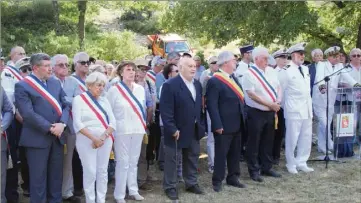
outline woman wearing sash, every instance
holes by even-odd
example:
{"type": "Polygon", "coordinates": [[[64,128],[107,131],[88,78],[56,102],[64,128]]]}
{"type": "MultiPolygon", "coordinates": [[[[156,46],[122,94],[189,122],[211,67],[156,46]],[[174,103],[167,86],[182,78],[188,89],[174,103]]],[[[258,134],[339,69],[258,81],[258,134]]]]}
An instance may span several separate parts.
{"type": "Polygon", "coordinates": [[[104,203],[107,191],[108,175],[107,173],[109,158],[113,143],[112,134],[116,128],[115,119],[108,101],[105,97],[101,97],[107,79],[105,75],[98,72],[94,72],[87,77],[85,81],[88,90],[74,98],[72,107],[73,117],[73,124],[76,135],[76,145],[83,168],[83,185],[87,203],[104,203]]]}
{"type": "Polygon", "coordinates": [[[134,199],[139,201],[145,199],[139,194],[137,180],[138,160],[140,155],[143,138],[146,132],[145,113],[146,100],[144,88],[134,82],[136,66],[134,63],[125,61],[117,67],[117,73],[122,80],[108,90],[108,99],[115,116],[118,129],[115,135],[115,142],[114,146],[115,150],[116,166],[116,171],[115,178],[116,178],[114,194],[117,203],[121,203],[125,202],[124,198],[126,193],[126,187],[128,187],[129,195],[134,199]]]}

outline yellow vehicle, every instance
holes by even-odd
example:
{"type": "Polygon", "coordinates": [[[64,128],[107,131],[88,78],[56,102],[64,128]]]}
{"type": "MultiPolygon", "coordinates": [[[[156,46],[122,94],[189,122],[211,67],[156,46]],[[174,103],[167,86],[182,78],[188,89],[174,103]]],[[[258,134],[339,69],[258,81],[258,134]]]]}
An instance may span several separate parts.
{"type": "Polygon", "coordinates": [[[176,34],[169,34],[161,35],[155,34],[157,35],[148,35],[148,39],[150,42],[150,44],[148,48],[152,50],[152,54],[155,56],[158,55],[163,57],[164,58],[166,57],[168,53],[173,52],[177,52],[181,54],[186,53],[192,54],[192,50],[189,45],[187,41],[178,35],[176,34]]]}

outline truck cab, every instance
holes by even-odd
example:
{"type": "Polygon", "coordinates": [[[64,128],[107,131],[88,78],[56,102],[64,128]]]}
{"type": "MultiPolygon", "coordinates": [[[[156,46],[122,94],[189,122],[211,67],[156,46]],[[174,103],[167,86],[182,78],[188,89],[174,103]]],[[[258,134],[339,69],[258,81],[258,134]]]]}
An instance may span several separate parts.
{"type": "Polygon", "coordinates": [[[176,34],[167,34],[165,35],[148,35],[148,38],[150,42],[149,48],[152,49],[152,53],[154,56],[158,55],[163,57],[164,58],[166,57],[168,53],[173,52],[179,52],[180,54],[187,53],[192,53],[192,51],[187,41],[176,34]]]}

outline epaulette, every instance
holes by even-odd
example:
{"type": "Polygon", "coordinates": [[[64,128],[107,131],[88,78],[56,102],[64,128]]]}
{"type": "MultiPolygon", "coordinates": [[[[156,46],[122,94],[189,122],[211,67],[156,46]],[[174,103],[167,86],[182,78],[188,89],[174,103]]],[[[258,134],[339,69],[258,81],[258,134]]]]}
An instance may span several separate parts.
{"type": "Polygon", "coordinates": [[[5,76],[8,77],[12,78],[14,77],[10,74],[5,72],[5,76]]]}
{"type": "Polygon", "coordinates": [[[287,70],[290,66],[291,65],[286,65],[286,66],[281,69],[287,70]]]}

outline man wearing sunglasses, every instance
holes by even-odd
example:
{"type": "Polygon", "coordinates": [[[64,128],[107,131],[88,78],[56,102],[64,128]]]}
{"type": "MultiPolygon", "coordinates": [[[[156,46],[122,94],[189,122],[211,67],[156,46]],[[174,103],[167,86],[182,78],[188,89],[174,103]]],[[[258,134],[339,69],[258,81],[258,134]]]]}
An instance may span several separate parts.
{"type": "MultiPolygon", "coordinates": [[[[323,81],[313,87],[313,110],[319,121],[318,144],[318,151],[325,154],[331,152],[326,150],[326,130],[328,130],[328,146],[329,150],[333,151],[334,145],[330,131],[332,119],[334,111],[334,105],[336,100],[338,84],[342,81],[346,85],[350,87],[356,87],[360,86],[354,78],[346,71],[339,73],[330,77],[329,86],[329,109],[328,122],[326,119],[326,111],[327,101],[326,86],[325,81],[323,81]],[[329,127],[326,129],[327,121],[329,127]]],[[[324,79],[324,77],[329,75],[343,68],[343,64],[340,61],[339,52],[340,54],[340,47],[334,46],[325,50],[324,54],[327,58],[327,60],[317,64],[316,73],[315,83],[324,79]]]]}
{"type": "MultiPolygon", "coordinates": [[[[75,133],[73,127],[72,118],[70,117],[67,125],[69,130],[66,140],[66,153],[64,167],[64,174],[62,190],[62,195],[64,200],[70,202],[80,202],[80,198],[83,194],[83,174],[82,167],[77,150],[75,148],[75,144],[76,138],[75,133]],[[69,176],[64,176],[69,173],[69,176]]],[[[82,93],[87,90],[85,86],[85,80],[89,71],[89,67],[91,63],[90,58],[88,54],[84,52],[80,52],[74,55],[73,61],[75,69],[74,73],[66,78],[63,84],[63,89],[66,95],[66,100],[71,103],[74,97],[82,93]]],[[[58,59],[53,63],[60,68],[61,65],[63,69],[68,64],[67,60],[62,60],[58,59]]]]}

